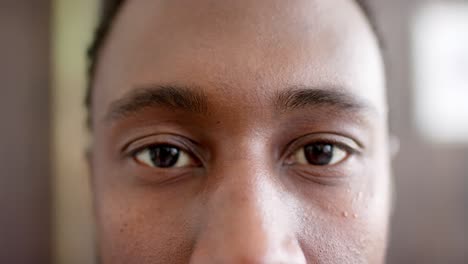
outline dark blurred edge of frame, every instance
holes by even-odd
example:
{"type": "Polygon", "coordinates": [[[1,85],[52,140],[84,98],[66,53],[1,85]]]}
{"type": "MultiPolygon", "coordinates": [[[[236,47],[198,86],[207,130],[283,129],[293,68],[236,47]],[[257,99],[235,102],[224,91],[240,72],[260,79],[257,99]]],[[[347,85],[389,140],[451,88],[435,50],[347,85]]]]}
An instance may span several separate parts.
{"type": "Polygon", "coordinates": [[[0,0],[0,79],[1,83],[0,100],[0,263],[13,263],[17,264],[30,263],[44,264],[52,263],[51,236],[52,204],[50,162],[51,125],[50,116],[50,72],[51,0],[0,0]]]}

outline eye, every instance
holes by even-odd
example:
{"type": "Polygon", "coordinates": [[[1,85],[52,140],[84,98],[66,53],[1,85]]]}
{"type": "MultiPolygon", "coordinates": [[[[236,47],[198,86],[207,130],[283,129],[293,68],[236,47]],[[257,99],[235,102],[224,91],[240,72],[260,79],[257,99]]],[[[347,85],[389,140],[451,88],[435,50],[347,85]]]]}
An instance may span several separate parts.
{"type": "Polygon", "coordinates": [[[192,157],[186,152],[177,147],[169,145],[156,145],[154,146],[150,146],[135,154],[134,158],[138,162],[149,167],[162,168],[180,168],[185,167],[196,166],[196,163],[192,157]]]}
{"type": "Polygon", "coordinates": [[[329,143],[312,143],[301,148],[293,154],[293,163],[301,164],[305,165],[324,166],[333,165],[337,164],[347,158],[349,154],[344,148],[340,147],[335,144],[329,143]]]}

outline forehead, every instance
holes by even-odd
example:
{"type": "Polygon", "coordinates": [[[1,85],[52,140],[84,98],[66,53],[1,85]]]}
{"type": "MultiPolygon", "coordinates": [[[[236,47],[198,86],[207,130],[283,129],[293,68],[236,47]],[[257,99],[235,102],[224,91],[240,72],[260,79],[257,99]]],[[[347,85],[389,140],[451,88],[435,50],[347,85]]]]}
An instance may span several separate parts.
{"type": "Polygon", "coordinates": [[[366,19],[354,1],[332,0],[257,0],[217,1],[163,0],[157,1],[129,0],[124,5],[103,48],[97,70],[95,85],[93,109],[98,118],[105,114],[105,109],[114,101],[140,86],[171,83],[186,84],[205,89],[213,96],[226,96],[243,101],[252,97],[258,103],[270,93],[293,86],[328,87],[340,87],[369,101],[380,111],[385,112],[384,80],[382,62],[376,39],[366,19]]]}

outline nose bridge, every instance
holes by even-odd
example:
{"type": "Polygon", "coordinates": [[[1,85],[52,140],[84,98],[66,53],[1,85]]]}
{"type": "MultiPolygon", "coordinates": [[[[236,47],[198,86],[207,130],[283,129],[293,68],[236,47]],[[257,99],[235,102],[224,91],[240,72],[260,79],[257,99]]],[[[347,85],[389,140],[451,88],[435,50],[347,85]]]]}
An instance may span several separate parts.
{"type": "Polygon", "coordinates": [[[304,257],[294,234],[294,217],[293,206],[288,206],[283,198],[280,185],[264,166],[254,159],[245,159],[234,167],[225,168],[221,179],[214,190],[209,193],[207,199],[207,211],[203,228],[200,232],[193,256],[192,263],[305,263],[304,257]]]}
{"type": "Polygon", "coordinates": [[[234,161],[228,163],[232,165],[220,166],[219,172],[215,172],[219,177],[215,187],[211,193],[209,199],[210,207],[214,216],[227,217],[233,221],[246,224],[244,226],[249,228],[254,227],[257,229],[277,225],[288,220],[291,212],[287,213],[288,208],[283,208],[282,189],[279,177],[270,166],[262,153],[265,152],[257,147],[257,151],[253,151],[244,154],[243,159],[241,155],[237,156],[234,161]]]}
{"type": "Polygon", "coordinates": [[[243,223],[243,227],[250,228],[255,227],[255,229],[267,228],[270,226],[277,225],[288,220],[280,198],[281,194],[278,185],[272,175],[267,175],[269,172],[250,167],[243,169],[239,166],[238,168],[233,170],[227,177],[212,194],[210,201],[214,216],[227,217],[231,221],[239,223],[243,223]]]}

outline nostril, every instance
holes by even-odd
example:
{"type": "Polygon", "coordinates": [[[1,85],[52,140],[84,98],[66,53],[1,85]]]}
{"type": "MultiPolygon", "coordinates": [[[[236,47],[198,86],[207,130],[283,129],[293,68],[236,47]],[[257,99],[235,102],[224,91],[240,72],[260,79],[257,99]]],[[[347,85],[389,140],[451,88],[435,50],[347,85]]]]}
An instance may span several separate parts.
{"type": "Polygon", "coordinates": [[[233,263],[255,264],[306,264],[306,260],[304,255],[301,251],[289,252],[283,252],[285,251],[279,252],[278,251],[272,254],[262,255],[243,256],[233,259],[231,259],[229,263],[233,263]]]}
{"type": "Polygon", "coordinates": [[[214,241],[200,241],[193,252],[190,263],[197,264],[225,263],[228,264],[305,264],[307,263],[305,255],[300,246],[298,241],[290,239],[282,242],[278,241],[269,241],[269,247],[265,247],[265,243],[257,243],[254,241],[246,239],[242,240],[236,239],[237,243],[233,243],[233,240],[229,239],[222,242],[218,240],[217,243],[210,243],[214,241]]]}
{"type": "Polygon", "coordinates": [[[248,240],[242,240],[236,239],[237,243],[233,243],[233,239],[227,239],[220,243],[211,243],[207,241],[200,241],[194,251],[190,263],[197,264],[225,263],[228,264],[287,264],[305,264],[307,263],[305,255],[298,241],[289,239],[285,241],[268,241],[268,247],[265,247],[265,243],[248,240]]]}
{"type": "Polygon", "coordinates": [[[301,255],[303,256],[283,256],[279,258],[278,257],[266,256],[259,257],[257,256],[240,256],[236,258],[224,259],[220,262],[198,262],[207,264],[212,263],[238,264],[306,264],[305,256],[301,255]]]}

